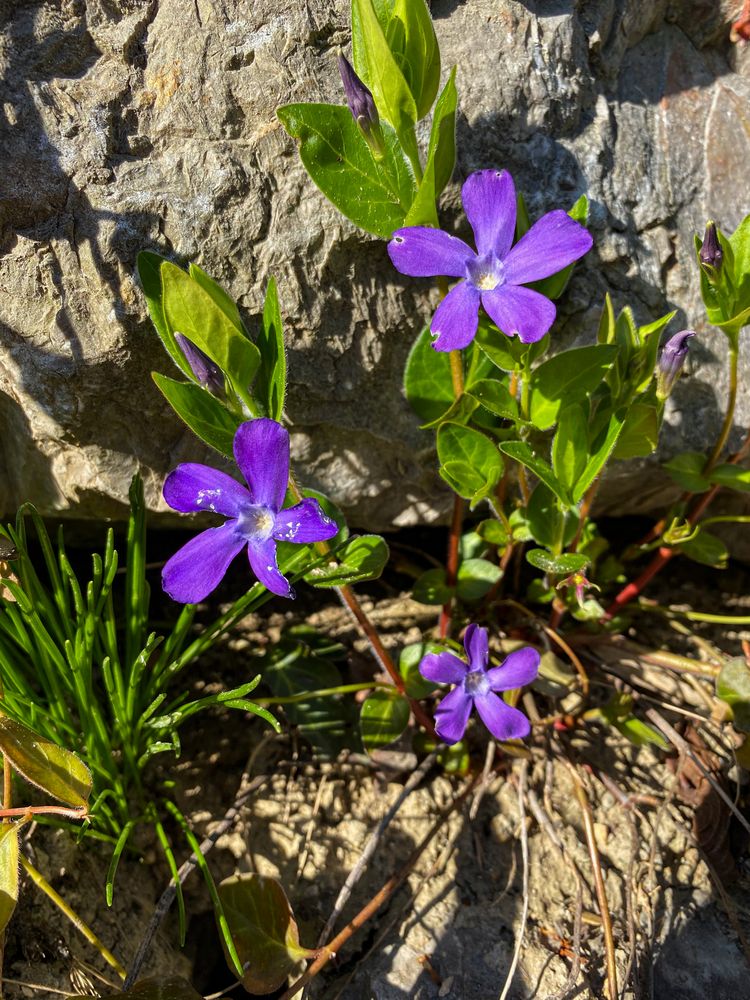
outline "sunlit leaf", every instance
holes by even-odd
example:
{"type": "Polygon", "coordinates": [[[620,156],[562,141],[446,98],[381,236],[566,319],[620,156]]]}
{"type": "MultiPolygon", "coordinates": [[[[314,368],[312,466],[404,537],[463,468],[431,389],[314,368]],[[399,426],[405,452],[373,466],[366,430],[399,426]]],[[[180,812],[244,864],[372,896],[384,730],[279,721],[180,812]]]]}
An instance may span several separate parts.
{"type": "Polygon", "coordinates": [[[354,536],[336,555],[336,565],[323,565],[312,570],[305,577],[306,582],[317,587],[339,587],[378,578],[381,574],[389,558],[389,549],[384,539],[376,535],[354,536]]]}
{"type": "Polygon", "coordinates": [[[0,935],[3,934],[12,916],[18,900],[19,862],[18,828],[13,824],[3,823],[0,827],[0,935]]]}
{"type": "Polygon", "coordinates": [[[367,751],[371,752],[394,742],[402,735],[408,723],[410,710],[408,701],[394,689],[392,693],[388,690],[378,689],[368,696],[362,706],[360,717],[360,726],[363,744],[367,751]]]}
{"type": "Polygon", "coordinates": [[[0,714],[0,749],[12,766],[22,777],[54,798],[74,808],[86,808],[92,787],[92,779],[89,770],[75,754],[41,737],[22,724],[0,714]]]}

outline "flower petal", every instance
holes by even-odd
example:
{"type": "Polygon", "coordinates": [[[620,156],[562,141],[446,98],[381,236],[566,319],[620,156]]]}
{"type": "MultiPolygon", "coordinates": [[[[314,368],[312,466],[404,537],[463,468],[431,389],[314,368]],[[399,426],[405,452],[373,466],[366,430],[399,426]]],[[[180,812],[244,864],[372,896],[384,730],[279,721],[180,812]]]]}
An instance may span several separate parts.
{"type": "Polygon", "coordinates": [[[515,231],[517,209],[515,188],[511,175],[506,171],[485,170],[476,172],[469,176],[462,189],[462,199],[465,212],[474,232],[477,248],[480,255],[493,251],[502,260],[510,249],[515,231]]]}
{"type": "Polygon", "coordinates": [[[469,662],[469,669],[486,671],[489,656],[488,637],[488,630],[473,623],[466,628],[463,641],[469,662]]]}
{"type": "Polygon", "coordinates": [[[519,286],[506,284],[482,293],[482,306],[503,333],[509,336],[518,335],[523,344],[540,340],[547,333],[555,319],[556,311],[555,305],[547,298],[534,290],[519,286]]]}
{"type": "Polygon", "coordinates": [[[562,210],[555,210],[545,215],[534,224],[504,259],[504,279],[512,284],[522,284],[547,277],[558,272],[587,253],[593,245],[593,240],[589,232],[562,210]]]}
{"type": "Polygon", "coordinates": [[[504,660],[502,664],[487,671],[487,675],[492,691],[510,690],[522,687],[532,682],[537,677],[540,660],[540,655],[537,650],[529,646],[514,651],[504,660]]]}
{"type": "Polygon", "coordinates": [[[304,543],[321,541],[329,539],[335,536],[339,530],[337,524],[324,513],[318,501],[313,498],[307,498],[295,506],[282,510],[276,516],[273,534],[273,538],[279,541],[285,541],[297,543],[304,543]]]}
{"type": "Polygon", "coordinates": [[[449,351],[463,349],[474,339],[477,330],[480,293],[470,282],[464,281],[454,287],[441,302],[434,315],[431,325],[431,331],[437,338],[432,346],[439,351],[449,351]]]}
{"type": "Polygon", "coordinates": [[[474,702],[480,717],[491,734],[498,740],[521,739],[527,736],[530,731],[530,723],[526,716],[519,710],[507,704],[496,694],[489,692],[485,694],[475,697],[474,702]]]}
{"type": "Polygon", "coordinates": [[[234,457],[248,483],[253,502],[270,508],[276,513],[283,505],[289,478],[289,433],[280,423],[267,418],[259,418],[242,423],[234,436],[234,457]]]}
{"type": "Polygon", "coordinates": [[[442,699],[435,712],[435,730],[439,738],[448,745],[452,745],[460,741],[464,734],[471,710],[473,700],[460,686],[455,688],[442,699]]]}
{"type": "Polygon", "coordinates": [[[252,502],[248,490],[226,473],[211,467],[196,463],[183,463],[175,468],[166,478],[163,488],[164,499],[173,509],[186,513],[206,510],[234,517],[238,516],[241,506],[252,502]]]}
{"type": "Polygon", "coordinates": [[[441,230],[429,227],[407,227],[395,231],[388,245],[388,252],[392,262],[398,271],[407,275],[421,277],[444,276],[465,277],[467,263],[476,256],[473,250],[461,240],[441,230]]]}
{"type": "Polygon", "coordinates": [[[174,600],[181,603],[196,603],[202,600],[218,586],[232,561],[245,544],[243,537],[236,532],[236,522],[230,519],[222,526],[208,529],[193,538],[168,560],[162,571],[162,583],[164,591],[174,600]]]}
{"type": "Polygon", "coordinates": [[[452,684],[460,684],[465,676],[468,668],[466,663],[452,653],[445,651],[440,653],[428,653],[422,659],[419,665],[419,671],[426,679],[437,683],[452,684]]]}
{"type": "Polygon", "coordinates": [[[293,588],[279,570],[277,565],[276,542],[272,537],[262,541],[248,543],[248,556],[252,570],[259,582],[274,594],[292,599],[296,596],[293,588]]]}

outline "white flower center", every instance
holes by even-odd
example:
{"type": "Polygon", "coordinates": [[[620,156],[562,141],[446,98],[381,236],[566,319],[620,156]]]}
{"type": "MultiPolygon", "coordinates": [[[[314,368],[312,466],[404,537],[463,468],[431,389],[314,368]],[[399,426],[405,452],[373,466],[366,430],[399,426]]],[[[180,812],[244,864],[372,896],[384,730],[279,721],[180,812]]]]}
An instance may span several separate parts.
{"type": "Polygon", "coordinates": [[[489,681],[484,670],[474,670],[468,672],[465,677],[463,684],[465,693],[470,696],[474,697],[485,694],[489,691],[489,681]]]}
{"type": "Polygon", "coordinates": [[[240,512],[237,524],[238,530],[245,538],[259,541],[263,541],[269,538],[273,531],[275,523],[275,515],[269,508],[259,505],[249,505],[240,512]]]}
{"type": "Polygon", "coordinates": [[[480,291],[492,291],[504,282],[503,265],[494,253],[491,252],[483,256],[474,258],[467,264],[467,276],[470,282],[480,291]]]}

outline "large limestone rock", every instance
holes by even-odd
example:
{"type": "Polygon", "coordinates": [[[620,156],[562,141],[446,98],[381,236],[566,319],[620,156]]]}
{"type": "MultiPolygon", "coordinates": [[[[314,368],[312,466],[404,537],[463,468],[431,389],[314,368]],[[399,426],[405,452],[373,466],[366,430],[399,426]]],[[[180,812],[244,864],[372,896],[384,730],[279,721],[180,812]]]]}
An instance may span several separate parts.
{"type": "MultiPolygon", "coordinates": [[[[341,100],[333,51],[348,42],[346,0],[62,0],[7,2],[0,10],[4,86],[0,108],[0,428],[0,507],[7,513],[29,498],[43,510],[93,518],[122,515],[131,473],[140,466],[155,507],[163,474],[177,461],[210,457],[172,415],[148,377],[152,368],[171,369],[149,325],[135,275],[135,253],[146,246],[201,266],[232,290],[252,322],[269,275],[277,275],[287,327],[291,378],[289,412],[301,477],[341,501],[355,523],[378,527],[434,518],[448,506],[432,462],[430,435],[420,431],[400,393],[400,377],[408,347],[436,301],[427,283],[394,274],[382,243],[355,232],[313,187],[274,112],[285,101],[341,100]]],[[[681,383],[670,404],[664,452],[706,445],[718,428],[726,390],[723,338],[704,327],[692,252],[692,235],[711,215],[732,229],[747,209],[745,174],[750,148],[750,51],[730,46],[726,26],[740,2],[641,0],[434,0],[432,7],[446,67],[459,63],[460,159],[445,215],[458,221],[458,182],[473,169],[495,165],[511,169],[535,214],[589,194],[596,250],[578,270],[560,311],[559,341],[590,341],[606,289],[645,322],[673,306],[682,309],[673,329],[690,324],[700,331],[691,380],[681,383]]],[[[621,509],[646,506],[661,487],[651,468],[629,466],[612,477],[609,495],[621,509]]],[[[738,431],[750,415],[747,395],[737,410],[738,431]]]]}

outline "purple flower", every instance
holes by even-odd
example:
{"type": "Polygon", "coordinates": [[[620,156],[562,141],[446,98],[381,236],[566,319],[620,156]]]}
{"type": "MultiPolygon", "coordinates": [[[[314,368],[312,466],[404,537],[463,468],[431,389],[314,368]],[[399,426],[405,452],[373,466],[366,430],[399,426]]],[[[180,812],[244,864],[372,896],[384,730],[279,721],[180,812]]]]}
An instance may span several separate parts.
{"type": "Polygon", "coordinates": [[[497,740],[527,737],[530,730],[529,721],[522,712],[503,701],[495,692],[519,688],[531,682],[537,676],[540,654],[531,647],[524,647],[511,653],[500,666],[487,669],[489,652],[487,630],[471,623],[464,634],[464,643],[469,665],[450,652],[427,654],[420,663],[419,670],[426,679],[440,683],[451,683],[457,686],[441,700],[435,714],[436,732],[440,739],[451,746],[463,738],[473,704],[483,722],[497,740]]]}
{"type": "Polygon", "coordinates": [[[349,109],[363,136],[374,153],[378,158],[382,157],[384,151],[378,113],[372,93],[366,86],[356,73],[352,65],[341,52],[338,57],[338,64],[347,103],[349,109]]]}
{"type": "Polygon", "coordinates": [[[183,603],[197,603],[218,586],[235,556],[246,546],[252,571],[267,589],[280,596],[294,598],[294,591],[277,566],[276,547],[278,542],[310,543],[329,539],[339,531],[335,522],[324,514],[317,500],[309,498],[294,506],[283,509],[289,476],[289,434],[279,423],[266,417],[242,423],[234,436],[234,457],[248,484],[247,489],[226,473],[201,464],[184,463],[169,474],[163,488],[164,499],[173,509],[186,513],[206,510],[225,515],[227,519],[222,526],[207,529],[187,543],[165,564],[162,574],[163,588],[174,600],[183,603]]]}
{"type": "Polygon", "coordinates": [[[516,222],[516,196],[513,180],[507,171],[483,170],[472,174],[462,187],[463,206],[474,233],[477,253],[461,240],[440,230],[426,227],[408,227],[395,231],[387,249],[394,265],[401,273],[413,276],[451,276],[463,279],[444,297],[433,318],[430,331],[438,337],[433,346],[441,352],[466,348],[477,333],[479,303],[502,332],[509,336],[518,335],[523,344],[538,341],[546,334],[555,319],[556,307],[545,296],[523,285],[555,274],[588,252],[593,242],[589,233],[562,210],[552,211],[537,221],[511,250],[516,222]]]}
{"type": "Polygon", "coordinates": [[[689,340],[695,336],[695,332],[691,330],[684,330],[672,336],[663,348],[659,361],[657,377],[657,397],[662,400],[666,399],[669,395],[689,352],[689,340]]]}
{"type": "Polygon", "coordinates": [[[716,226],[713,221],[708,221],[704,237],[699,253],[699,259],[701,264],[709,277],[714,277],[721,268],[723,261],[723,250],[719,241],[716,226]]]}
{"type": "Polygon", "coordinates": [[[225,388],[224,374],[221,370],[207,355],[182,333],[175,332],[175,339],[199,385],[216,395],[223,395],[225,388]]]}

